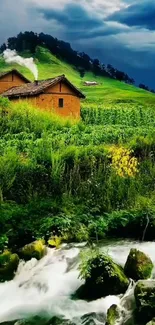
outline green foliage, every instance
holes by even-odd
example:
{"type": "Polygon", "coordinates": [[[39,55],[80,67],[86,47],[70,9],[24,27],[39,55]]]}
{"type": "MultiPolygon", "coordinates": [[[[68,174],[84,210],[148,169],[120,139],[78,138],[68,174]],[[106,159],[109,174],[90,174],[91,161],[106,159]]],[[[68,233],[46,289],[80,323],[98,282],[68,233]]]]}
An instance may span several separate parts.
{"type": "Polygon", "coordinates": [[[129,282],[123,271],[121,267],[115,263],[113,261],[110,257],[102,253],[97,250],[94,250],[90,252],[86,250],[82,255],[81,262],[79,267],[80,271],[80,277],[86,281],[83,287],[83,291],[87,291],[89,297],[89,295],[97,298],[112,294],[124,293],[128,286],[129,282]]]}
{"type": "Polygon", "coordinates": [[[1,254],[0,255],[0,282],[2,282],[10,280],[13,278],[14,274],[17,269],[19,262],[19,258],[17,254],[12,254],[10,251],[6,250],[1,254]]]}
{"type": "MultiPolygon", "coordinates": [[[[32,107],[28,103],[12,104],[6,99],[0,97],[0,195],[1,199],[0,212],[0,249],[4,249],[8,241],[8,246],[14,245],[20,246],[39,238],[49,239],[54,233],[67,241],[73,240],[80,241],[92,239],[99,240],[108,235],[142,237],[148,217],[149,221],[145,238],[154,239],[155,215],[154,199],[155,195],[154,183],[155,173],[155,122],[154,95],[128,85],[106,78],[97,78],[99,85],[95,87],[87,87],[83,85],[83,80],[91,80],[94,76],[86,72],[82,82],[78,73],[70,66],[49,53],[46,49],[38,48],[35,57],[39,69],[40,79],[63,73],[87,94],[88,98],[82,104],[80,121],[74,121],[67,119],[63,119],[55,115],[44,112],[32,107]],[[117,152],[121,147],[126,152],[131,152],[133,157],[138,161],[138,173],[134,173],[133,177],[122,177],[112,166],[111,147],[117,152]]],[[[4,67],[4,60],[0,57],[0,65],[4,67]]],[[[28,77],[26,70],[22,68],[28,77]]]]}
{"type": "Polygon", "coordinates": [[[4,189],[7,190],[9,190],[13,184],[14,180],[15,180],[17,167],[18,163],[18,157],[16,153],[16,152],[11,149],[7,148],[9,149],[5,151],[3,155],[0,156],[0,203],[3,202],[3,193],[4,189]]]}

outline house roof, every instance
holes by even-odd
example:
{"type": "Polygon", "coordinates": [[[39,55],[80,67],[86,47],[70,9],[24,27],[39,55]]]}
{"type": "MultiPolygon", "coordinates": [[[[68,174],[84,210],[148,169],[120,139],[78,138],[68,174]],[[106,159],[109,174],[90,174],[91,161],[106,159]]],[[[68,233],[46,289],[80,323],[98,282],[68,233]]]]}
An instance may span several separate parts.
{"type": "Polygon", "coordinates": [[[23,79],[26,83],[30,83],[30,80],[28,79],[22,74],[17,70],[15,69],[11,69],[11,70],[3,72],[0,73],[0,79],[5,76],[11,73],[14,73],[23,79]]]}
{"type": "Polygon", "coordinates": [[[68,84],[73,90],[77,95],[77,96],[81,98],[85,98],[85,95],[68,80],[65,76],[66,75],[62,75],[57,77],[44,80],[36,81],[38,82],[35,81],[31,83],[16,87],[14,87],[8,90],[1,95],[9,98],[22,97],[33,96],[38,95],[44,93],[44,92],[48,87],[53,86],[62,81],[68,84]]]}

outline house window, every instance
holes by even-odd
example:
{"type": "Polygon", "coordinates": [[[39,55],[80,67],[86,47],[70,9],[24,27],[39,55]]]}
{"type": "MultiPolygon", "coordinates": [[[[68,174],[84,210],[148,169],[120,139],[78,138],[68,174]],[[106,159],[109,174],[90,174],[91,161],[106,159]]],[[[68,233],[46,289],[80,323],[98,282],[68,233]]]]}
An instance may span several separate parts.
{"type": "Polygon", "coordinates": [[[64,99],[63,98],[59,98],[59,108],[63,108],[64,106],[64,99]]]}

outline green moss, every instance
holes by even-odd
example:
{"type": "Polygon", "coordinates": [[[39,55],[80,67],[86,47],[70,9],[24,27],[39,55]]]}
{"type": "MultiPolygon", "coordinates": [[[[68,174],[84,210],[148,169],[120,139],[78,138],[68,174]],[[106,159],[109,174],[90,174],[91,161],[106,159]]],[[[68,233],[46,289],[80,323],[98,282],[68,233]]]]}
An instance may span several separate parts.
{"type": "Polygon", "coordinates": [[[11,254],[11,252],[9,251],[5,251],[4,253],[0,255],[0,280],[1,282],[5,281],[10,280],[13,278],[14,274],[17,269],[19,262],[19,258],[17,254],[11,254]]]}
{"type": "Polygon", "coordinates": [[[115,304],[111,306],[108,310],[107,314],[107,318],[106,325],[115,325],[117,320],[118,320],[120,315],[119,316],[119,311],[117,305],[116,306],[115,304]]]}
{"type": "Polygon", "coordinates": [[[45,241],[43,240],[39,240],[37,241],[36,241],[30,244],[26,245],[21,249],[19,253],[20,253],[20,257],[24,259],[24,260],[28,260],[32,258],[37,258],[35,259],[39,260],[46,254],[46,250],[45,241]]]}
{"type": "Polygon", "coordinates": [[[136,305],[136,312],[137,320],[143,324],[143,323],[147,322],[155,316],[155,281],[153,280],[140,280],[142,281],[138,281],[137,285],[136,285],[134,293],[135,297],[136,305]]]}
{"type": "Polygon", "coordinates": [[[155,325],[155,318],[148,323],[145,325],[155,325]]]}
{"type": "Polygon", "coordinates": [[[131,249],[124,268],[125,274],[129,277],[135,280],[144,279],[146,279],[150,277],[153,269],[153,264],[150,258],[142,252],[136,249],[131,249]]]}
{"type": "Polygon", "coordinates": [[[85,285],[81,287],[83,289],[79,289],[79,293],[84,297],[84,294],[87,299],[98,298],[108,295],[113,295],[117,294],[124,293],[128,287],[129,281],[125,275],[123,270],[120,266],[113,262],[113,261],[110,257],[105,255],[98,252],[94,252],[90,257],[86,252],[86,260],[87,261],[83,260],[80,266],[80,270],[81,278],[85,279],[85,285]]]}

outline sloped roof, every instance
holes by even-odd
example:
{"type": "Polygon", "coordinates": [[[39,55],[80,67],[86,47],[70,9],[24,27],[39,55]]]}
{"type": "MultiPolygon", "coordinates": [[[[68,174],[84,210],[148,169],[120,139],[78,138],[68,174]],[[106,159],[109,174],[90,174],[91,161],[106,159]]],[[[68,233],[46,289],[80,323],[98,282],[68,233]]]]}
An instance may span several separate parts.
{"type": "Polygon", "coordinates": [[[77,95],[77,96],[81,98],[85,98],[85,95],[68,80],[65,76],[66,75],[62,75],[57,77],[44,80],[36,81],[31,83],[16,87],[14,87],[8,90],[1,95],[9,98],[22,97],[33,96],[38,95],[44,92],[48,87],[53,86],[62,81],[68,84],[73,90],[77,95]]]}
{"type": "Polygon", "coordinates": [[[0,79],[5,76],[11,73],[14,73],[23,79],[26,83],[30,83],[30,80],[28,79],[22,74],[17,70],[16,69],[13,69],[3,72],[0,73],[0,79]]]}

